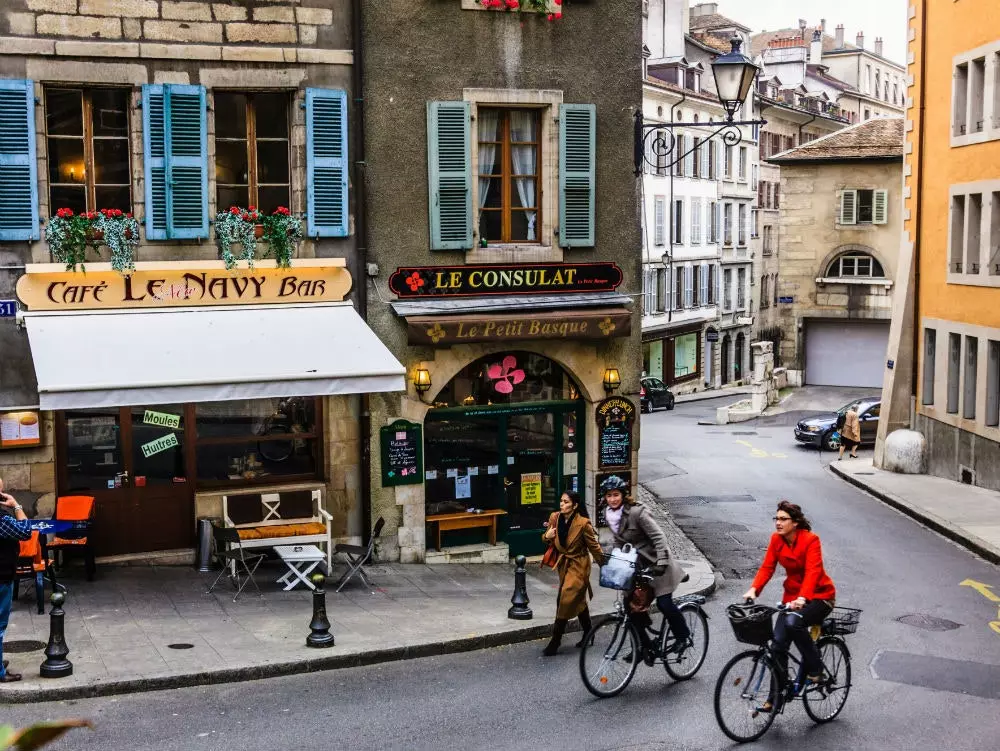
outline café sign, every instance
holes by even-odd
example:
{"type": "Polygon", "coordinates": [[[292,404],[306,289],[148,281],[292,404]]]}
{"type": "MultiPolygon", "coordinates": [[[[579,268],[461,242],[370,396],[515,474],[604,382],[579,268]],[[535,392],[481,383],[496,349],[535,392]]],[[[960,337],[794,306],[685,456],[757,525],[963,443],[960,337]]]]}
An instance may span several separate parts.
{"type": "Polygon", "coordinates": [[[168,262],[139,262],[131,276],[123,276],[104,263],[88,264],[85,272],[69,271],[61,264],[29,264],[16,285],[17,296],[28,309],[49,311],[126,308],[155,308],[189,306],[323,302],[343,301],[351,287],[351,277],[343,259],[300,259],[291,268],[279,269],[274,261],[257,261],[254,269],[240,268],[228,272],[216,261],[168,262]]]}
{"type": "Polygon", "coordinates": [[[410,344],[426,344],[441,346],[479,342],[504,342],[547,339],[568,340],[602,340],[629,336],[631,332],[631,314],[625,308],[607,308],[518,315],[484,314],[469,316],[412,316],[407,318],[408,340],[410,344]]]}
{"type": "Polygon", "coordinates": [[[400,298],[415,298],[440,295],[459,296],[549,294],[575,292],[600,292],[613,291],[622,283],[622,270],[614,263],[543,263],[539,264],[491,264],[431,267],[400,267],[389,277],[389,289],[400,298]]]}

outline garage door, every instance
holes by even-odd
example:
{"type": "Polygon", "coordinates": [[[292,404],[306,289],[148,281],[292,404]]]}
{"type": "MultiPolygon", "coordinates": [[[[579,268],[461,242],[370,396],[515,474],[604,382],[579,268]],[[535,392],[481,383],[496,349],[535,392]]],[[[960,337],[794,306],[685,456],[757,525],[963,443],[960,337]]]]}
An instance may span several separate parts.
{"type": "Polygon", "coordinates": [[[816,385],[871,387],[878,388],[882,386],[887,351],[889,322],[853,321],[808,321],[806,328],[806,346],[805,375],[806,383],[816,385]]]}

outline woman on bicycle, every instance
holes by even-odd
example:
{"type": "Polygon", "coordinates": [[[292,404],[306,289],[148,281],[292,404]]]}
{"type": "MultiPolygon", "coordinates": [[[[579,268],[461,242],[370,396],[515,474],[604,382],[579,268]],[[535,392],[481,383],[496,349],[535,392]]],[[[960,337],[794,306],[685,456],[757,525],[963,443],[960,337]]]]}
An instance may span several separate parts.
{"type": "MultiPolygon", "coordinates": [[[[675,640],[669,652],[681,652],[691,645],[690,631],[684,618],[672,597],[673,592],[684,577],[683,569],[669,554],[666,537],[646,506],[625,495],[627,485],[618,475],[612,475],[602,482],[600,489],[606,503],[605,517],[616,544],[621,545],[628,543],[638,552],[640,563],[645,565],[646,571],[655,577],[652,583],[658,609],[665,615],[675,640]]],[[[646,628],[639,628],[640,634],[648,654],[649,643],[646,628]]]]}
{"type": "MultiPolygon", "coordinates": [[[[782,601],[789,611],[779,614],[774,629],[774,650],[783,672],[787,672],[788,648],[793,641],[800,651],[807,678],[815,682],[822,680],[823,664],[808,627],[822,624],[832,611],[836,595],[834,583],[824,570],[820,538],[811,531],[811,526],[799,505],[783,500],[778,504],[774,520],[776,531],[772,536],[762,564],[744,598],[748,600],[756,599],[769,581],[780,563],[786,571],[782,601]]],[[[770,710],[770,701],[762,709],[770,710]]]]}
{"type": "MultiPolygon", "coordinates": [[[[586,506],[582,504],[577,493],[567,491],[562,494],[560,501],[560,511],[552,513],[542,540],[554,546],[559,555],[556,567],[560,577],[557,611],[551,639],[543,652],[543,656],[551,656],[557,653],[569,620],[578,617],[584,637],[592,626],[587,602],[593,593],[590,585],[591,555],[600,565],[604,559],[596,533],[587,514],[586,506]]],[[[576,646],[582,646],[583,638],[576,646]]]]}

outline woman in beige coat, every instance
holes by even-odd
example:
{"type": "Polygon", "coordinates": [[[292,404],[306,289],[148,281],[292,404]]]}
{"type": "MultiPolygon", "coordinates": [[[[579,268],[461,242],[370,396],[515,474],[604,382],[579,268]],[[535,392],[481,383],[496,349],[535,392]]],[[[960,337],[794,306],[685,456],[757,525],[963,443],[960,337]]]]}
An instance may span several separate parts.
{"type": "Polygon", "coordinates": [[[844,424],[841,430],[841,436],[838,460],[839,462],[843,457],[845,448],[850,449],[850,458],[857,458],[857,449],[860,443],[861,437],[860,421],[856,409],[852,407],[846,412],[844,424]]]}
{"type": "Polygon", "coordinates": [[[550,642],[543,651],[544,656],[556,655],[570,618],[578,617],[584,636],[590,630],[591,624],[588,602],[593,593],[590,585],[591,555],[600,565],[604,559],[596,533],[588,517],[585,505],[581,504],[579,496],[572,492],[564,492],[560,500],[560,511],[552,514],[542,537],[544,541],[554,546],[559,555],[557,564],[560,580],[556,617],[550,642]]]}

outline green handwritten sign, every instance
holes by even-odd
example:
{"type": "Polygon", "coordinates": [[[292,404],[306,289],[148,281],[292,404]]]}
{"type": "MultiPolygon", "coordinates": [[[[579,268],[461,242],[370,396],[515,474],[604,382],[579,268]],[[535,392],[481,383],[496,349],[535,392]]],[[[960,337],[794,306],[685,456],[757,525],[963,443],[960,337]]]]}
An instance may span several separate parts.
{"type": "Polygon", "coordinates": [[[179,445],[176,434],[170,433],[158,439],[142,445],[141,448],[144,458],[148,458],[158,453],[162,452],[179,445]]]}
{"type": "Polygon", "coordinates": [[[162,413],[149,410],[145,410],[143,418],[144,424],[177,429],[180,427],[180,415],[175,415],[167,413],[162,413]]]}

